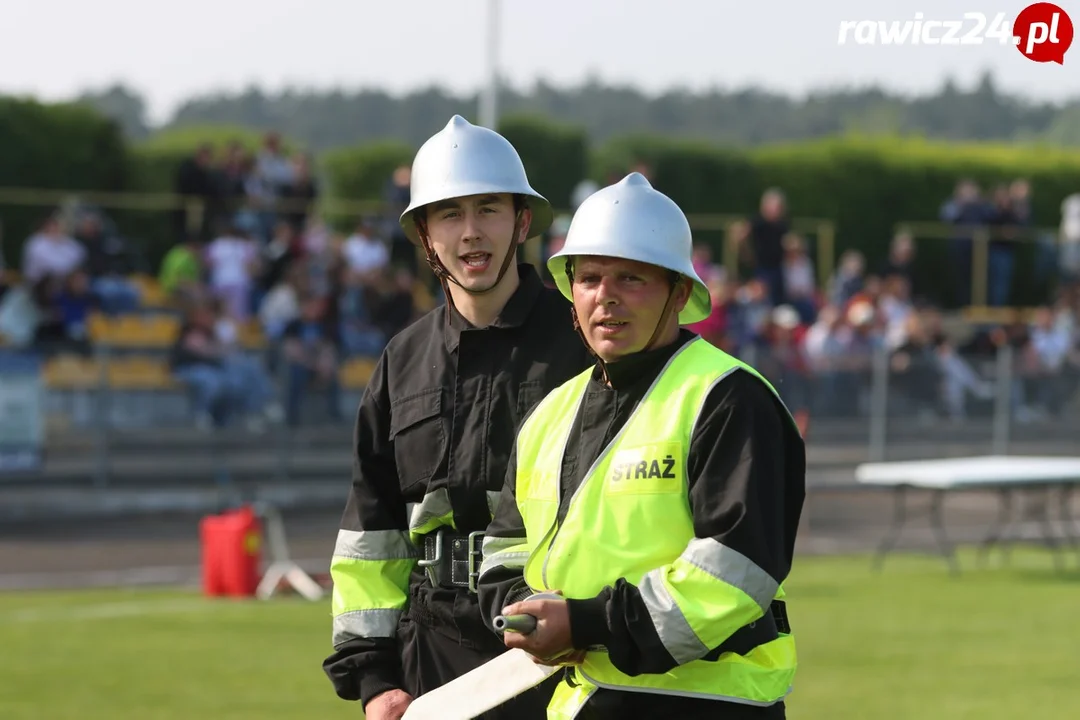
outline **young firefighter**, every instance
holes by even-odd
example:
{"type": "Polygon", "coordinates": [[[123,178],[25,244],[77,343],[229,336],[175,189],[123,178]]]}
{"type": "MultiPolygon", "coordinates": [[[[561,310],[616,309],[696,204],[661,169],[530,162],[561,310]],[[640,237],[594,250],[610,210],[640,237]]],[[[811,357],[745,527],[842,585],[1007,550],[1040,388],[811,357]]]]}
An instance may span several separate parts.
{"type": "Polygon", "coordinates": [[[485,539],[479,594],[485,615],[530,614],[538,619],[533,633],[504,633],[505,645],[568,666],[549,706],[548,718],[782,718],[796,667],[795,641],[788,627],[782,585],[790,570],[805,487],[805,450],[796,425],[771,385],[752,369],[680,326],[705,318],[711,309],[708,290],[693,270],[691,231],[680,207],[635,173],[589,197],[574,216],[564,248],[548,262],[561,292],[572,301],[582,337],[596,356],[596,364],[545,397],[521,426],[499,508],[485,539]],[[563,599],[526,599],[539,592],[559,592],[563,599]]]}
{"type": "MultiPolygon", "coordinates": [[[[340,698],[362,701],[367,720],[399,719],[412,700],[506,651],[500,640],[483,622],[475,592],[483,533],[492,518],[517,426],[533,404],[591,362],[574,332],[569,305],[558,292],[544,288],[534,267],[515,263],[518,245],[549,227],[553,215],[549,203],[530,186],[518,152],[501,135],[456,116],[418,150],[412,169],[411,202],[400,221],[407,236],[423,248],[446,293],[447,307],[435,309],[393,338],[380,358],[360,405],[355,430],[353,480],[332,560],[334,652],[323,665],[340,698]]],[[[542,718],[553,682],[486,716],[490,718],[542,718]]]]}

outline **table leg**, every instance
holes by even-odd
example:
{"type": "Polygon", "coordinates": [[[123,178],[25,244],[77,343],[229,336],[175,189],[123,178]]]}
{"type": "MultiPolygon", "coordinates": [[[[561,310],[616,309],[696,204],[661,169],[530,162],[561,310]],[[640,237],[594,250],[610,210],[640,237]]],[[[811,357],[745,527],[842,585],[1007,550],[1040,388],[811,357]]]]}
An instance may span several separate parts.
{"type": "Polygon", "coordinates": [[[889,530],[878,548],[874,561],[874,569],[880,571],[883,566],[886,555],[896,544],[901,534],[906,518],[906,509],[907,487],[902,485],[896,487],[893,492],[894,504],[893,520],[889,530]]]}
{"type": "Polygon", "coordinates": [[[1080,554],[1080,539],[1078,539],[1076,525],[1072,513],[1072,501],[1073,485],[1071,483],[1062,485],[1061,492],[1060,518],[1062,522],[1063,530],[1067,543],[1072,547],[1080,554]]]}
{"type": "Polygon", "coordinates": [[[1048,485],[1042,488],[1042,501],[1039,508],[1039,518],[1042,531],[1042,542],[1053,553],[1054,565],[1056,570],[1060,571],[1064,569],[1064,560],[1061,545],[1055,533],[1050,515],[1050,509],[1053,486],[1048,485]]]}
{"type": "Polygon", "coordinates": [[[999,511],[995,524],[981,543],[979,553],[980,564],[985,564],[992,547],[997,545],[1001,546],[1004,565],[1008,562],[1010,543],[1010,536],[1014,515],[1013,489],[1003,488],[998,490],[999,511]]]}
{"type": "Polygon", "coordinates": [[[930,509],[930,515],[931,523],[938,546],[947,562],[951,575],[959,575],[959,567],[954,549],[948,540],[944,526],[942,513],[945,494],[945,490],[936,490],[933,494],[930,509]]]}

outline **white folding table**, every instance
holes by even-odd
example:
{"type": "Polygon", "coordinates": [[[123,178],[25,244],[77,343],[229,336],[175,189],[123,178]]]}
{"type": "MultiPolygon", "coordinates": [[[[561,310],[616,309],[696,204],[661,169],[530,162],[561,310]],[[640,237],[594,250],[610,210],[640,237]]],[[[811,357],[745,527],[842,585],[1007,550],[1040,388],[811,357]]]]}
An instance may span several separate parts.
{"type": "Polygon", "coordinates": [[[1013,533],[1016,516],[1014,496],[1031,490],[1042,495],[1042,502],[1034,506],[1040,521],[1041,541],[1054,551],[1055,565],[1063,568],[1062,544],[1054,533],[1050,513],[1056,495],[1066,545],[1080,547],[1071,512],[1071,495],[1074,487],[1080,483],[1080,458],[1007,456],[981,456],[935,460],[867,463],[856,467],[856,479],[859,484],[892,489],[894,497],[893,521],[875,556],[875,566],[880,569],[886,556],[898,541],[909,510],[907,501],[910,490],[931,490],[929,516],[938,549],[954,574],[960,572],[955,553],[946,533],[942,516],[942,506],[948,492],[996,490],[999,501],[999,513],[995,524],[980,545],[983,558],[995,544],[1007,555],[1009,544],[1017,539],[1013,533]]]}

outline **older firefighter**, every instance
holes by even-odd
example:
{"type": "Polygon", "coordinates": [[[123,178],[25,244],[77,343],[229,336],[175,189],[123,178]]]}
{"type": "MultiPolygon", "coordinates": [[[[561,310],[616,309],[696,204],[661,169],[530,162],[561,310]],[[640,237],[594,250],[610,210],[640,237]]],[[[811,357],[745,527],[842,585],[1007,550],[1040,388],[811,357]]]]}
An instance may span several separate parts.
{"type": "MultiPolygon", "coordinates": [[[[353,452],[353,480],[332,559],[334,652],[323,665],[340,698],[362,701],[367,720],[399,719],[413,698],[429,691],[506,651],[499,638],[484,625],[475,593],[483,533],[492,518],[517,426],[535,402],[590,363],[574,331],[569,304],[555,291],[544,288],[533,266],[515,263],[518,244],[548,228],[553,217],[549,203],[531,187],[517,152],[503,136],[456,116],[420,148],[412,165],[411,202],[399,221],[408,237],[423,248],[446,293],[446,309],[436,308],[392,339],[379,360],[358,409],[353,452]]],[[[541,718],[553,685],[533,691],[487,717],[541,718]]]]}
{"type": "Polygon", "coordinates": [[[782,584],[789,573],[804,495],[805,450],[796,425],[771,385],[754,370],[678,325],[696,322],[710,313],[710,295],[691,264],[691,228],[679,207],[636,172],[591,196],[575,214],[563,249],[548,262],[563,294],[572,300],[582,336],[597,358],[595,366],[562,385],[539,403],[520,429],[500,506],[485,540],[480,583],[481,604],[490,621],[498,613],[535,615],[537,628],[529,634],[505,632],[504,644],[567,666],[549,708],[548,717],[782,718],[796,667],[795,643],[787,622],[782,584]],[[527,599],[539,592],[559,592],[564,599],[527,599]]]}

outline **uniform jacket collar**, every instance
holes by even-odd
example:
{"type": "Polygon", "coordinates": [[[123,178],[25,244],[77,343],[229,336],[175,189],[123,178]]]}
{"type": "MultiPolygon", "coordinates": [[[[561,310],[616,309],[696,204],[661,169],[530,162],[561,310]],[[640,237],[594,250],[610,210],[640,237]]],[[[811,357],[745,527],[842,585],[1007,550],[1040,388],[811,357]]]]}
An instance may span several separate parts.
{"type": "MultiPolygon", "coordinates": [[[[615,362],[606,364],[607,376],[612,388],[617,391],[634,385],[647,376],[650,381],[655,378],[663,367],[681,347],[698,337],[694,333],[681,327],[676,341],[662,347],[629,355],[615,362]]],[[[603,371],[598,363],[592,375],[592,381],[603,383],[603,371]]]]}
{"type": "MultiPolygon", "coordinates": [[[[543,288],[539,275],[530,264],[520,263],[517,267],[520,281],[519,286],[498,315],[490,327],[503,328],[519,327],[525,323],[543,288]]],[[[449,322],[444,325],[445,329],[444,335],[448,351],[454,352],[459,346],[461,331],[475,329],[455,308],[451,307],[449,322]]]]}

